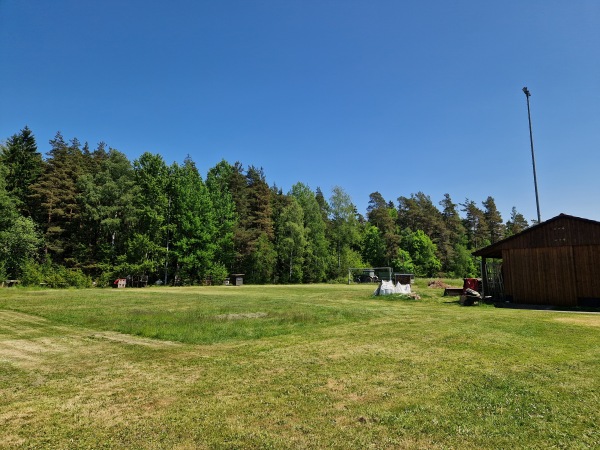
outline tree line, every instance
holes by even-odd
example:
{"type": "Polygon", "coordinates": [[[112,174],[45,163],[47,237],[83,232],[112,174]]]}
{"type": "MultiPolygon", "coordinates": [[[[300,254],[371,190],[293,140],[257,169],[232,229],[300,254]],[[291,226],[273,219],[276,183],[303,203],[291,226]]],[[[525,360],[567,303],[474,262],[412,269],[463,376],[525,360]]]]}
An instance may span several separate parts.
{"type": "Polygon", "coordinates": [[[479,205],[469,198],[457,205],[447,193],[437,205],[423,192],[397,197],[397,203],[384,199],[378,191],[370,194],[366,216],[361,215],[343,187],[335,186],[327,199],[319,187],[314,190],[300,181],[285,193],[278,186],[268,184],[263,169],[222,160],[202,176],[189,156],[181,163],[167,164],[160,154],[145,153],[132,162],[122,153],[101,142],[92,150],[75,138],[67,142],[58,131],[45,157],[38,151],[35,138],[29,127],[7,138],[0,148],[0,280],[15,279],[30,285],[69,286],[109,285],[116,277],[146,276],[150,282],[177,284],[219,283],[231,273],[243,273],[247,283],[310,283],[346,279],[348,267],[393,267],[395,271],[423,276],[473,277],[478,272],[471,251],[526,229],[528,222],[513,207],[509,221],[504,222],[491,195],[479,205]]]}

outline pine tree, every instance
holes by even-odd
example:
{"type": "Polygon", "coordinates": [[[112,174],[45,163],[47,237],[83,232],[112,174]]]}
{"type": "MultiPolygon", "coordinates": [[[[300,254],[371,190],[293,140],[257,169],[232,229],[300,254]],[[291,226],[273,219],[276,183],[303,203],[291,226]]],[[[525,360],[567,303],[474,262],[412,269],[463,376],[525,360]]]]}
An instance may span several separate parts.
{"type": "Polygon", "coordinates": [[[327,226],[329,220],[330,208],[320,188],[321,187],[317,187],[315,193],[315,197],[320,209],[321,214],[323,221],[327,226]]]}
{"type": "Polygon", "coordinates": [[[502,219],[501,215],[496,206],[493,197],[488,196],[486,200],[481,203],[484,207],[484,216],[488,230],[489,234],[490,243],[494,243],[502,239],[505,233],[505,226],[502,219]]]}
{"type": "MultiPolygon", "coordinates": [[[[167,271],[167,263],[169,244],[171,238],[170,215],[172,211],[169,174],[169,170],[161,156],[146,152],[134,161],[134,180],[140,191],[138,196],[134,200],[134,207],[137,211],[136,226],[128,237],[126,257],[123,261],[131,271],[138,275],[147,274],[158,274],[163,267],[167,271]]],[[[166,275],[167,281],[171,278],[166,275]]]]}
{"type": "Polygon", "coordinates": [[[274,232],[271,198],[272,192],[267,183],[262,169],[251,166],[246,171],[247,216],[242,218],[242,232],[238,235],[241,239],[240,246],[243,251],[242,256],[242,266],[249,282],[264,283],[272,281],[276,257],[273,244],[274,232]]]}
{"type": "Polygon", "coordinates": [[[216,220],[216,231],[215,242],[216,246],[215,255],[215,264],[220,265],[227,273],[232,273],[235,262],[235,247],[234,236],[236,227],[238,223],[238,216],[230,187],[230,181],[235,169],[224,160],[223,160],[214,167],[210,169],[207,175],[206,184],[211,200],[216,220]]]}
{"type": "Polygon", "coordinates": [[[329,257],[328,244],[326,236],[326,224],[321,213],[321,208],[318,202],[316,194],[305,184],[298,182],[292,186],[289,195],[296,199],[303,212],[303,224],[306,235],[306,246],[304,258],[303,275],[302,282],[320,282],[326,279],[327,264],[329,257]]]}
{"type": "Polygon", "coordinates": [[[392,266],[394,261],[397,257],[400,244],[400,236],[397,230],[396,222],[398,213],[394,206],[393,202],[386,202],[382,195],[378,192],[370,193],[370,200],[367,209],[367,218],[370,224],[377,228],[384,242],[385,249],[383,259],[378,261],[377,265],[392,266]]]}
{"type": "Polygon", "coordinates": [[[0,154],[0,160],[8,170],[6,177],[6,190],[15,200],[17,208],[21,213],[27,216],[32,216],[34,213],[34,205],[31,198],[31,186],[36,183],[42,172],[43,168],[43,163],[41,154],[37,150],[37,144],[34,136],[29,128],[26,126],[19,133],[12,136],[8,139],[0,154]]]}
{"type": "Polygon", "coordinates": [[[452,276],[462,276],[456,274],[466,272],[457,265],[457,261],[460,261],[459,255],[463,255],[466,248],[466,231],[456,208],[458,204],[454,204],[450,196],[447,192],[439,203],[442,208],[441,215],[444,224],[443,231],[438,243],[438,249],[442,266],[442,270],[452,276]]]}
{"type": "Polygon", "coordinates": [[[484,212],[479,208],[477,206],[475,202],[467,198],[461,206],[463,207],[462,211],[465,212],[465,217],[462,221],[466,231],[467,241],[467,249],[474,250],[490,244],[490,234],[485,217],[484,212]]]}
{"type": "Polygon", "coordinates": [[[528,222],[521,213],[517,212],[516,208],[513,205],[511,212],[511,218],[506,222],[505,229],[505,238],[521,232],[528,228],[529,226],[528,222]]]}
{"type": "Polygon", "coordinates": [[[73,139],[70,146],[66,144],[60,132],[58,132],[55,138],[50,141],[51,147],[43,172],[35,184],[31,186],[31,197],[36,204],[38,223],[42,224],[45,238],[45,254],[50,255],[55,262],[66,262],[73,265],[73,250],[76,243],[70,237],[78,232],[80,215],[78,200],[80,192],[78,188],[78,179],[83,173],[81,151],[77,140],[73,139]]]}
{"type": "Polygon", "coordinates": [[[402,230],[407,228],[413,231],[422,230],[434,243],[438,241],[444,227],[441,214],[429,197],[422,192],[415,194],[411,194],[411,198],[401,197],[398,198],[398,219],[399,225],[402,230]]]}

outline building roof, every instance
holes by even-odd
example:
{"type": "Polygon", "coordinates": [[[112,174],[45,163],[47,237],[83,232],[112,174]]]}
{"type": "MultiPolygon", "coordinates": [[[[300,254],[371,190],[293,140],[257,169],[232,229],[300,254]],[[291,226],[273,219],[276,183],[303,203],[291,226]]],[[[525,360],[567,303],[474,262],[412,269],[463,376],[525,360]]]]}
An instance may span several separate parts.
{"type": "Polygon", "coordinates": [[[502,258],[502,250],[510,248],[526,248],[560,246],[569,245],[600,244],[600,222],[588,219],[573,216],[565,214],[561,214],[548,220],[532,226],[519,233],[497,242],[489,246],[480,249],[472,253],[475,256],[490,258],[502,258]]]}

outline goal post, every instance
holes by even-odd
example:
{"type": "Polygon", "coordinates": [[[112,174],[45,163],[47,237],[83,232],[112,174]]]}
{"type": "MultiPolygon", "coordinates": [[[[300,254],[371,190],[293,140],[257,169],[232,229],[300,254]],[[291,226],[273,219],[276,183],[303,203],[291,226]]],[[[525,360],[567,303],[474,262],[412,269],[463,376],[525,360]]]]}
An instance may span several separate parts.
{"type": "Polygon", "coordinates": [[[388,281],[392,281],[392,267],[376,267],[372,268],[348,268],[348,284],[351,284],[352,282],[359,283],[369,283],[378,282],[383,280],[388,281]]]}

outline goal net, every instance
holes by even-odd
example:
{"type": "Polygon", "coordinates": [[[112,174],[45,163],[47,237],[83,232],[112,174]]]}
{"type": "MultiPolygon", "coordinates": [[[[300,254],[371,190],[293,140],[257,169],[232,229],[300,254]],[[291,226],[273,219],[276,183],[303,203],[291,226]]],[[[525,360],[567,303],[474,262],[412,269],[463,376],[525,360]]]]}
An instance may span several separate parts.
{"type": "Polygon", "coordinates": [[[377,267],[373,268],[348,268],[348,284],[353,283],[378,283],[381,281],[392,281],[392,267],[377,267]]]}

